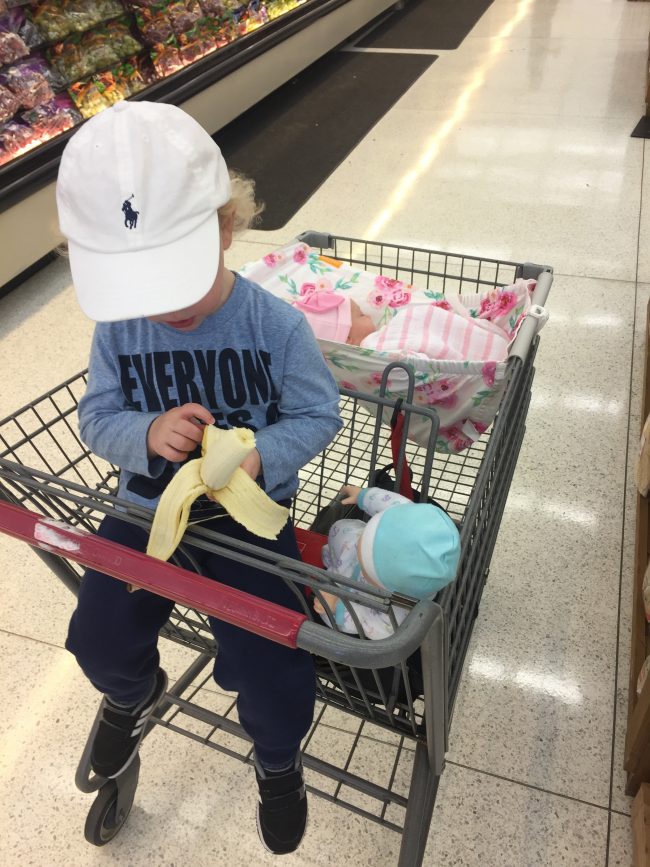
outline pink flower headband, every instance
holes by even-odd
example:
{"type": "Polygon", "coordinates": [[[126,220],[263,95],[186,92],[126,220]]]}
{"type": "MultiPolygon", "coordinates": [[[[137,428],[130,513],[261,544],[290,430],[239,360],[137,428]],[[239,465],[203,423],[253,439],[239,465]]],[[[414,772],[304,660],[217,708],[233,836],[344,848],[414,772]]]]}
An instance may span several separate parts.
{"type": "Polygon", "coordinates": [[[331,290],[317,290],[295,301],[293,305],[304,313],[317,338],[342,343],[346,342],[350,332],[351,324],[351,306],[350,299],[331,290]]]}

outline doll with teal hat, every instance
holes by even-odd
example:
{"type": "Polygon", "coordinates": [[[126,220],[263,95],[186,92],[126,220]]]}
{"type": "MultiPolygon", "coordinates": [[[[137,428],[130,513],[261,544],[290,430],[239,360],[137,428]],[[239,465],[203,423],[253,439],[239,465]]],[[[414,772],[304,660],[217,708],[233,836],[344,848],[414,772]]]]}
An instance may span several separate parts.
{"type": "MultiPolygon", "coordinates": [[[[327,570],[343,576],[416,599],[431,598],[455,578],[460,555],[460,537],[455,524],[442,508],[430,503],[414,503],[399,494],[379,488],[363,488],[347,484],[343,489],[343,504],[355,504],[370,516],[368,523],[355,519],[343,519],[335,522],[329,531],[327,544],[323,548],[323,562],[327,570]]],[[[387,614],[357,603],[347,602],[353,608],[367,638],[380,639],[392,634],[393,626],[387,614]]],[[[357,633],[357,627],[347,606],[333,594],[322,593],[338,630],[348,633],[357,633]]],[[[318,600],[314,607],[328,625],[334,626],[323,605],[318,600]]],[[[398,624],[407,616],[407,609],[395,607],[394,612],[398,624]]]]}

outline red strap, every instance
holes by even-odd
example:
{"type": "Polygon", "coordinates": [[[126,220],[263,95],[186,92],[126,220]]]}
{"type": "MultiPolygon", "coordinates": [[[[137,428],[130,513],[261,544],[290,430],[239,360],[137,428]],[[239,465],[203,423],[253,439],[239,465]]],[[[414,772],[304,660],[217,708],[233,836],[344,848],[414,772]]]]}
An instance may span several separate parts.
{"type": "MultiPolygon", "coordinates": [[[[396,473],[398,465],[400,445],[403,437],[404,415],[396,405],[391,421],[391,446],[393,461],[396,473]]],[[[399,488],[399,493],[410,500],[413,501],[413,493],[411,485],[411,473],[404,454],[401,464],[401,476],[399,488]]]]}

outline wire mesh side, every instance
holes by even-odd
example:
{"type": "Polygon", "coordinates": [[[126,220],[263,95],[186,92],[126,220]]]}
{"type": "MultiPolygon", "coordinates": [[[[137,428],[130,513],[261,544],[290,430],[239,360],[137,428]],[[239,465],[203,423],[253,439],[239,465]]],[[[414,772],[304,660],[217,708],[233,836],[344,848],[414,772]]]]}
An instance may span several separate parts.
{"type": "Polygon", "coordinates": [[[92,454],[79,437],[76,411],[78,403],[86,388],[87,372],[83,371],[59,386],[21,408],[10,416],[0,421],[0,458],[6,458],[28,467],[34,467],[58,477],[82,484],[89,488],[109,492],[116,488],[117,476],[116,468],[92,454]]]}
{"type": "Polygon", "coordinates": [[[347,264],[401,281],[408,285],[412,285],[433,295],[475,293],[509,285],[523,273],[523,266],[519,263],[475,256],[471,256],[344,237],[331,236],[331,248],[321,248],[321,252],[347,264]]]}

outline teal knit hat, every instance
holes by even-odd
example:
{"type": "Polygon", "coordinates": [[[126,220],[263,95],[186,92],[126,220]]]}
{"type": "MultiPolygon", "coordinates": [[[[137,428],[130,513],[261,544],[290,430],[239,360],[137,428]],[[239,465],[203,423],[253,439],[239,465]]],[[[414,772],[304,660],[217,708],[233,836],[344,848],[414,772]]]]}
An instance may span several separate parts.
{"type": "Polygon", "coordinates": [[[460,555],[460,538],[456,526],[443,509],[428,503],[418,504],[411,503],[395,505],[372,517],[362,534],[360,551],[363,567],[370,577],[386,589],[419,599],[430,598],[455,578],[460,555]]]}

